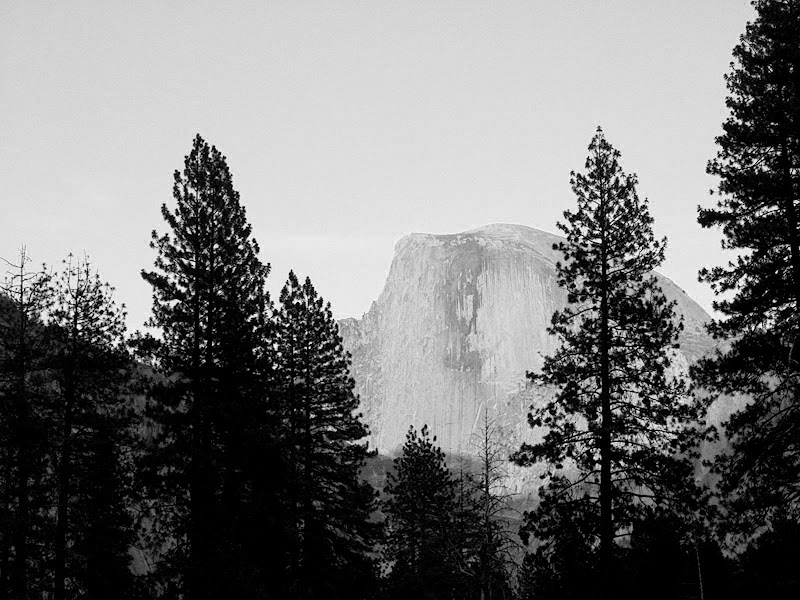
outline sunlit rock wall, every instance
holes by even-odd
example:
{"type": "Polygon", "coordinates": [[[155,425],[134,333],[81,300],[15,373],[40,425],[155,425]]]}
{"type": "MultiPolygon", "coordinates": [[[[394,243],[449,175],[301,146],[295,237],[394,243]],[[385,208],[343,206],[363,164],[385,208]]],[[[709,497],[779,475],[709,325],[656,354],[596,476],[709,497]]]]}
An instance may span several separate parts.
{"type": "MultiPolygon", "coordinates": [[[[346,349],[351,353],[353,373],[366,421],[371,429],[371,444],[384,454],[393,454],[402,444],[409,426],[429,425],[447,454],[475,454],[477,432],[481,427],[485,406],[508,448],[518,447],[520,442],[534,435],[524,420],[530,403],[546,401],[541,390],[526,389],[525,371],[540,369],[543,355],[553,353],[557,341],[546,330],[554,311],[566,305],[566,295],[556,282],[555,264],[562,256],[551,248],[561,237],[520,225],[493,225],[454,235],[410,234],[399,241],[383,291],[363,318],[339,321],[346,349]]],[[[681,368],[714,346],[701,326],[709,316],[669,279],[659,278],[667,297],[676,301],[685,321],[681,355],[675,358],[681,368]]]]}

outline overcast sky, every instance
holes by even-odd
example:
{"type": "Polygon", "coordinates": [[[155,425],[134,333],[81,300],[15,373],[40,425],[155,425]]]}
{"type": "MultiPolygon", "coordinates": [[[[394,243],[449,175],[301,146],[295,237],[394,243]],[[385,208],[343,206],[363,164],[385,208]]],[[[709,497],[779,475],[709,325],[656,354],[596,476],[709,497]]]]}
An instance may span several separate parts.
{"type": "Polygon", "coordinates": [[[668,259],[661,270],[709,310],[713,294],[697,281],[697,269],[726,260],[719,249],[720,233],[701,230],[696,223],[696,205],[713,203],[707,192],[717,184],[704,172],[726,115],[724,73],[728,71],[733,46],[754,14],[748,0],[393,0],[261,0],[250,2],[48,2],[1,0],[0,21],[0,256],[13,259],[23,242],[35,261],[55,264],[69,252],[88,253],[129,310],[129,329],[139,329],[150,311],[150,291],[138,272],[153,265],[154,252],[148,248],[151,229],[164,230],[159,205],[171,202],[172,179],[197,132],[225,154],[266,262],[272,263],[270,289],[279,290],[290,268],[312,280],[339,317],[361,315],[379,295],[398,239],[410,232],[453,233],[497,222],[518,223],[553,232],[563,210],[575,206],[568,179],[570,170],[583,168],[587,146],[598,124],[621,154],[624,169],[639,174],[639,195],[649,197],[657,235],[669,236],[668,259]]]}

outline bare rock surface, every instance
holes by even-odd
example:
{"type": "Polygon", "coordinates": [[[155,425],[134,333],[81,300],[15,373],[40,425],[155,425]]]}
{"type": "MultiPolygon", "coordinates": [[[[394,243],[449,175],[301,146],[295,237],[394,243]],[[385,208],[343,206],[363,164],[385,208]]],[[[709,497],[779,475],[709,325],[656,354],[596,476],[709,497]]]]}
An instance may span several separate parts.
{"type": "MultiPolygon", "coordinates": [[[[371,437],[371,445],[383,454],[394,454],[402,444],[408,427],[428,424],[447,454],[476,454],[476,433],[481,429],[485,407],[500,432],[501,441],[507,449],[518,448],[522,441],[535,439],[536,433],[527,426],[526,415],[531,404],[545,401],[547,392],[527,386],[526,371],[540,370],[544,356],[556,350],[557,340],[546,331],[553,313],[566,305],[566,293],[557,285],[555,265],[562,257],[552,246],[564,238],[525,226],[496,224],[457,234],[410,234],[397,242],[393,261],[382,293],[362,319],[345,319],[339,322],[345,348],[351,353],[353,375],[371,437]]],[[[681,349],[674,364],[680,370],[716,346],[702,326],[711,317],[671,280],[659,275],[659,282],[667,298],[677,301],[677,310],[684,319],[681,349]]],[[[537,473],[527,468],[524,473],[510,467],[513,488],[519,488],[537,473]]]]}

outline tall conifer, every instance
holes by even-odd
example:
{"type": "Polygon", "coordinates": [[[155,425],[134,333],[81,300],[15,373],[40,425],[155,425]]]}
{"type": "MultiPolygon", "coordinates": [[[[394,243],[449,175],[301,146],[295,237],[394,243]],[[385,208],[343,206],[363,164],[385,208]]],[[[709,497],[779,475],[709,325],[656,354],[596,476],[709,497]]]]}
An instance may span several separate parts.
{"type": "Polygon", "coordinates": [[[400,455],[394,460],[393,469],[389,474],[385,491],[387,496],[383,509],[387,516],[387,528],[384,558],[390,570],[387,579],[388,598],[419,598],[442,599],[454,597],[455,590],[460,587],[465,575],[459,572],[459,557],[455,554],[454,541],[462,532],[457,530],[455,520],[458,510],[456,481],[446,464],[444,454],[425,425],[419,433],[412,426],[408,432],[400,455]]]}
{"type": "Polygon", "coordinates": [[[558,282],[568,293],[568,307],[554,314],[549,331],[563,342],[559,350],[545,359],[541,374],[528,374],[534,383],[556,387],[555,398],[542,407],[534,407],[528,418],[531,426],[546,429],[541,443],[522,446],[513,459],[520,465],[546,462],[549,481],[542,489],[540,506],[529,519],[528,528],[545,541],[558,535],[565,510],[574,509],[586,513],[585,517],[567,517],[572,522],[596,523],[596,529],[584,533],[594,538],[599,547],[602,596],[611,595],[615,538],[630,531],[639,516],[652,506],[675,506],[688,499],[692,483],[692,465],[675,451],[689,449],[686,423],[696,415],[692,404],[685,401],[683,381],[669,376],[671,350],[676,347],[680,328],[671,303],[666,300],[651,271],[663,261],[665,240],[655,240],[646,201],[638,199],[635,176],[627,176],[618,164],[619,154],[598,130],[589,147],[585,174],[572,174],[571,183],[577,199],[577,212],[565,211],[566,223],[557,224],[568,238],[554,247],[564,253],[565,262],[557,264],[558,282]]]}
{"type": "Polygon", "coordinates": [[[49,275],[43,270],[29,271],[30,259],[23,246],[16,264],[9,263],[8,277],[0,287],[0,402],[2,445],[2,528],[0,535],[0,597],[25,599],[50,587],[48,563],[49,552],[36,550],[47,547],[46,541],[51,534],[47,507],[52,501],[45,486],[51,450],[47,435],[50,422],[50,393],[47,376],[47,339],[42,317],[50,302],[49,275]]]}
{"type": "Polygon", "coordinates": [[[730,264],[702,270],[699,277],[724,297],[713,304],[724,317],[714,321],[708,329],[716,338],[727,341],[724,350],[702,362],[693,374],[698,383],[715,394],[743,394],[753,400],[731,418],[724,428],[733,452],[720,458],[716,466],[729,510],[726,517],[727,528],[750,534],[785,511],[800,515],[800,454],[797,441],[800,437],[800,403],[798,399],[800,348],[800,231],[798,227],[800,192],[800,0],[755,0],[753,4],[758,14],[734,49],[731,70],[726,77],[730,115],[723,125],[724,133],[717,138],[718,154],[708,165],[707,172],[720,178],[717,207],[699,209],[698,222],[704,227],[722,229],[723,247],[740,253],[730,264]]]}
{"type": "Polygon", "coordinates": [[[130,454],[132,443],[132,423],[130,386],[133,365],[124,347],[124,313],[113,301],[111,288],[101,280],[87,259],[76,260],[70,255],[62,272],[54,281],[49,323],[51,331],[51,369],[57,392],[52,438],[55,442],[54,481],[56,504],[54,563],[54,600],[81,597],[110,600],[124,598],[132,586],[129,549],[133,542],[133,520],[130,514],[130,454]]]}
{"type": "Polygon", "coordinates": [[[150,406],[158,435],[152,460],[154,516],[167,527],[161,546],[168,556],[161,563],[169,584],[185,589],[188,599],[213,598],[239,594],[235,586],[240,547],[236,539],[246,489],[243,450],[245,425],[261,403],[256,383],[268,297],[263,288],[270,267],[259,260],[258,250],[224,156],[197,135],[182,172],[175,171],[173,193],[175,207],[161,206],[168,233],[153,232],[151,246],[158,251],[154,270],[141,273],[153,289],[153,315],[149,324],[162,331],[155,362],[168,379],[150,406]]]}
{"type": "Polygon", "coordinates": [[[369,453],[365,439],[368,432],[358,412],[359,402],[349,370],[349,357],[343,349],[341,338],[329,307],[317,293],[309,278],[302,285],[291,271],[281,294],[280,306],[275,319],[275,374],[276,386],[273,407],[280,419],[280,441],[286,473],[286,523],[288,544],[288,593],[293,597],[363,598],[369,593],[375,580],[372,554],[376,540],[376,525],[369,521],[375,502],[375,490],[360,478],[360,471],[369,453]]]}

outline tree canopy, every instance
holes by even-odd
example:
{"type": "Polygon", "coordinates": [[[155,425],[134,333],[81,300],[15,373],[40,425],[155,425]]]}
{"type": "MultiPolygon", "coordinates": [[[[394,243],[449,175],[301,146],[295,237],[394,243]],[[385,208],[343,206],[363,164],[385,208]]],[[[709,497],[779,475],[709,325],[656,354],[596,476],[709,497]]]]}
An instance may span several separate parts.
{"type": "Polygon", "coordinates": [[[567,239],[553,247],[563,253],[565,262],[557,264],[558,283],[568,291],[568,307],[554,314],[549,331],[562,341],[560,349],[545,358],[541,373],[527,374],[534,384],[554,387],[556,395],[543,406],[532,407],[528,423],[545,431],[540,443],[523,445],[513,458],[519,465],[546,464],[546,485],[542,488],[540,506],[528,519],[527,529],[543,540],[553,539],[563,532],[563,521],[580,522],[588,529],[582,533],[595,539],[599,549],[604,592],[610,591],[615,538],[628,534],[642,514],[653,507],[688,510],[692,484],[692,465],[688,459],[692,437],[687,424],[697,415],[697,408],[686,398],[684,382],[670,368],[681,325],[659,287],[652,270],[663,261],[665,240],[655,240],[647,204],[636,192],[637,177],[625,174],[619,164],[619,155],[599,128],[589,147],[585,173],[572,173],[571,182],[578,210],[564,212],[565,221],[558,224],[567,239]],[[584,512],[584,516],[565,516],[564,512],[584,512]]]}
{"type": "Polygon", "coordinates": [[[698,385],[711,392],[712,399],[724,395],[742,395],[749,399],[745,407],[732,416],[723,430],[733,451],[720,457],[716,464],[729,530],[749,535],[787,511],[797,516],[800,505],[800,446],[800,404],[798,398],[798,334],[800,322],[800,235],[798,231],[798,205],[800,169],[800,3],[796,0],[756,0],[756,16],[733,51],[734,60],[727,78],[729,115],[717,140],[718,155],[708,163],[707,172],[720,180],[716,207],[698,209],[698,222],[705,228],[721,228],[724,248],[739,251],[736,259],[728,264],[700,270],[700,276],[720,296],[713,306],[723,316],[713,321],[708,330],[723,343],[717,354],[702,360],[692,373],[698,385]]]}

